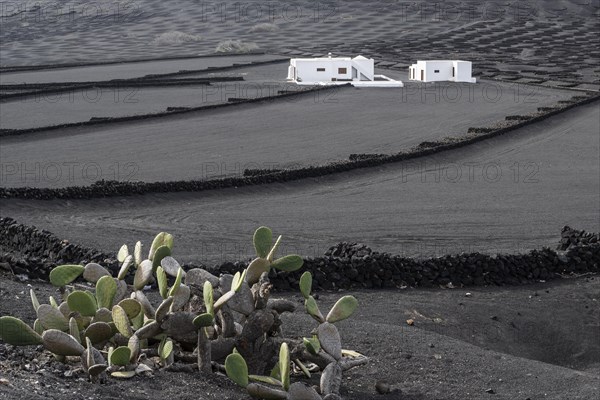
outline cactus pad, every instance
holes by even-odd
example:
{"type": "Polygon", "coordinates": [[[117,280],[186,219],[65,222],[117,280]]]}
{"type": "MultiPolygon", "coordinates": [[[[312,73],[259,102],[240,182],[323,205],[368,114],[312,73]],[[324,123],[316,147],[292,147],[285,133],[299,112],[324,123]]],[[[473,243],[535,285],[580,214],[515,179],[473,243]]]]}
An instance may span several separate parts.
{"type": "Polygon", "coordinates": [[[134,318],[139,315],[142,310],[142,307],[140,303],[135,299],[128,298],[121,301],[118,305],[123,308],[127,315],[130,319],[134,318]]]}
{"type": "Polygon", "coordinates": [[[96,283],[101,277],[106,276],[110,276],[110,272],[100,265],[96,263],[89,263],[84,267],[83,278],[87,281],[92,283],[96,283]]]}
{"type": "Polygon", "coordinates": [[[352,315],[358,306],[358,302],[356,298],[352,296],[348,295],[339,299],[329,312],[326,318],[326,321],[332,323],[343,320],[347,318],[352,315]]]}
{"type": "Polygon", "coordinates": [[[41,344],[43,341],[41,336],[25,323],[19,319],[11,316],[0,317],[0,338],[7,343],[15,346],[36,345],[41,344]]]}
{"type": "Polygon", "coordinates": [[[342,357],[341,350],[341,339],[338,331],[336,327],[332,324],[328,322],[324,322],[318,326],[317,331],[318,338],[323,349],[326,352],[330,355],[336,360],[338,360],[342,357]]]}
{"type": "Polygon", "coordinates": [[[199,328],[211,326],[213,325],[214,318],[212,314],[207,313],[203,313],[194,318],[193,322],[196,327],[199,328]]]}
{"type": "MultiPolygon", "coordinates": [[[[160,264],[161,266],[167,274],[173,277],[176,277],[181,267],[180,265],[173,257],[169,256],[165,256],[165,257],[161,259],[160,264]]],[[[184,275],[185,277],[185,272],[184,275]]]]}
{"type": "Polygon", "coordinates": [[[112,310],[113,321],[118,331],[124,336],[128,339],[133,334],[129,319],[124,309],[120,305],[115,305],[112,310]]]}
{"type": "Polygon", "coordinates": [[[129,362],[131,354],[131,350],[126,346],[122,346],[113,350],[109,358],[109,362],[114,365],[121,366],[125,366],[129,365],[129,362]]]}
{"type": "Polygon", "coordinates": [[[253,238],[253,243],[258,257],[263,258],[267,257],[272,246],[272,230],[266,227],[262,226],[255,231],[253,238]]]}
{"type": "Polygon", "coordinates": [[[30,289],[30,294],[32,305],[34,309],[35,312],[37,312],[38,307],[39,309],[40,304],[35,293],[33,289],[30,289]]]}
{"type": "Polygon", "coordinates": [[[247,365],[244,359],[241,355],[236,353],[231,353],[233,354],[228,355],[225,361],[225,365],[227,376],[233,381],[240,386],[244,388],[248,386],[248,370],[247,365]]]}
{"type": "Polygon", "coordinates": [[[142,241],[137,241],[134,248],[134,262],[136,266],[139,266],[141,263],[143,259],[142,256],[142,250],[143,246],[141,242],[142,241]]]}
{"type": "Polygon", "coordinates": [[[80,356],[85,350],[83,346],[73,337],[65,332],[54,329],[49,329],[44,332],[42,336],[43,340],[43,344],[45,348],[55,354],[62,356],[80,356]]]}
{"type": "Polygon", "coordinates": [[[306,271],[302,275],[300,279],[300,285],[299,283],[300,289],[302,294],[305,299],[308,299],[312,290],[312,275],[310,272],[306,271]]]}
{"type": "Polygon", "coordinates": [[[282,271],[291,272],[295,271],[301,268],[303,264],[303,259],[298,255],[288,255],[273,261],[272,266],[273,267],[282,271]]]}
{"type": "Polygon", "coordinates": [[[118,252],[117,256],[117,260],[121,263],[123,263],[127,256],[129,256],[129,252],[128,248],[126,244],[122,245],[118,252]]]}
{"type": "Polygon", "coordinates": [[[137,269],[134,278],[134,287],[136,290],[140,290],[144,288],[144,287],[150,280],[152,278],[153,268],[152,262],[148,260],[144,260],[137,269]]]}
{"type": "Polygon", "coordinates": [[[55,267],[50,273],[49,276],[50,281],[54,286],[61,287],[66,285],[70,283],[80,276],[84,271],[84,267],[80,265],[63,265],[55,267]]]}
{"type": "Polygon", "coordinates": [[[121,280],[125,279],[132,264],[133,264],[133,260],[134,260],[132,256],[128,255],[124,259],[121,266],[117,276],[118,279],[121,280]]]}
{"type": "MultiPolygon", "coordinates": [[[[67,302],[69,308],[73,311],[77,311],[83,316],[95,316],[97,309],[97,303],[95,298],[90,292],[86,291],[75,291],[68,295],[67,302]]],[[[112,278],[107,278],[110,279],[112,282],[112,278]]]]}
{"type": "Polygon", "coordinates": [[[109,339],[113,336],[112,328],[108,323],[104,322],[96,322],[89,325],[84,334],[86,338],[90,340],[92,344],[100,343],[109,339]]]}
{"type": "Polygon", "coordinates": [[[203,289],[203,298],[206,310],[206,312],[214,317],[214,308],[213,291],[213,287],[211,283],[207,280],[204,284],[203,289]]]}
{"type": "Polygon", "coordinates": [[[325,320],[313,296],[309,296],[305,301],[305,307],[308,313],[316,320],[320,323],[324,322],[325,320]]]}
{"type": "Polygon", "coordinates": [[[117,285],[114,279],[110,276],[103,276],[96,282],[96,290],[97,308],[105,308],[109,309],[112,308],[113,303],[117,290],[117,285]]]}
{"type": "Polygon", "coordinates": [[[153,261],[154,256],[158,248],[165,246],[172,250],[173,244],[173,237],[170,233],[160,232],[154,239],[151,245],[148,258],[153,261]]]}
{"type": "Polygon", "coordinates": [[[168,339],[164,339],[159,348],[159,355],[162,360],[166,360],[171,354],[173,350],[173,344],[172,340],[168,339]]]}
{"type": "Polygon", "coordinates": [[[282,386],[286,392],[289,388],[290,384],[290,359],[289,348],[286,342],[281,344],[279,355],[279,365],[281,378],[282,386]]]}
{"type": "Polygon", "coordinates": [[[165,246],[161,246],[156,249],[152,261],[153,268],[154,270],[159,266],[161,265],[161,261],[166,257],[171,255],[171,250],[169,247],[165,246]]]}
{"type": "Polygon", "coordinates": [[[267,259],[263,258],[255,258],[249,265],[247,269],[247,273],[246,278],[247,281],[250,286],[257,282],[262,274],[270,270],[271,263],[267,259]]]}
{"type": "Polygon", "coordinates": [[[303,338],[303,342],[305,346],[310,353],[314,355],[318,354],[320,350],[320,343],[318,339],[316,338],[303,338]]]}
{"type": "Polygon", "coordinates": [[[177,292],[181,284],[183,275],[183,269],[180,267],[177,273],[176,279],[173,285],[170,289],[168,293],[169,296],[174,296],[177,292]]]}
{"type": "Polygon", "coordinates": [[[164,270],[161,266],[158,266],[156,272],[156,276],[159,292],[162,298],[165,299],[168,297],[168,283],[166,274],[164,270]]]}
{"type": "Polygon", "coordinates": [[[40,322],[44,329],[57,329],[61,331],[65,331],[69,330],[68,321],[59,309],[47,304],[41,304],[37,311],[37,315],[40,322]]]}

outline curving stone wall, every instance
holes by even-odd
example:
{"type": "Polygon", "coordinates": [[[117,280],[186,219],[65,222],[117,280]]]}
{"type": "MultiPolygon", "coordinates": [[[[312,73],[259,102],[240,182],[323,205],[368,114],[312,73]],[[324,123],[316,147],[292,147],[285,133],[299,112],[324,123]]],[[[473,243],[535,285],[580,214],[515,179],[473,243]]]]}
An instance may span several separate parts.
{"type": "MultiPolygon", "coordinates": [[[[304,268],[291,274],[271,270],[273,286],[278,290],[297,290],[301,273],[311,271],[314,279],[313,288],[324,290],[362,288],[430,287],[443,286],[520,285],[542,280],[550,280],[566,275],[600,272],[600,234],[576,230],[565,226],[562,231],[558,251],[546,248],[519,255],[506,254],[493,256],[477,253],[461,254],[425,259],[416,259],[376,252],[363,244],[342,242],[332,247],[321,257],[305,259],[304,268]]],[[[20,224],[10,218],[0,218],[0,268],[18,274],[23,274],[33,278],[46,279],[51,269],[58,264],[97,262],[116,272],[118,265],[114,254],[105,253],[61,240],[49,232],[20,224]]],[[[214,274],[233,273],[246,268],[248,260],[225,263],[211,267],[201,266],[214,274]]],[[[183,267],[188,270],[197,266],[189,263],[183,267]]]]}
{"type": "MultiPolygon", "coordinates": [[[[200,191],[292,181],[307,178],[318,177],[362,168],[375,167],[380,165],[422,157],[465,146],[493,137],[498,136],[533,123],[537,122],[572,108],[600,100],[600,94],[586,96],[574,96],[573,100],[555,107],[546,112],[535,112],[530,118],[506,121],[493,127],[470,128],[471,133],[460,137],[446,138],[436,141],[423,142],[411,150],[386,155],[378,154],[351,154],[348,160],[343,160],[321,165],[310,166],[294,169],[255,171],[250,171],[246,176],[201,180],[158,182],[123,182],[102,180],[88,186],[76,186],[61,188],[30,188],[26,187],[12,188],[0,187],[0,198],[47,199],[81,199],[167,192],[200,191]]],[[[304,91],[328,90],[326,88],[317,88],[304,91]]],[[[265,101],[264,97],[247,101],[265,101]]]]}

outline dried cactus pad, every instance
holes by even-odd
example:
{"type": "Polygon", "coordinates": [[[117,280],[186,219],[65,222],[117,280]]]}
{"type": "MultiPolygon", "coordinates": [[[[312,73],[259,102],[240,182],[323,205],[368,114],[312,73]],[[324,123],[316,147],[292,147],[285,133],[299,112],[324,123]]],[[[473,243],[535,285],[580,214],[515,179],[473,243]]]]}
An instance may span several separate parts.
{"type": "Polygon", "coordinates": [[[315,400],[322,400],[321,396],[315,391],[315,389],[303,382],[294,382],[290,387],[288,393],[290,399],[315,400]]]}
{"type": "Polygon", "coordinates": [[[148,260],[144,260],[137,269],[134,278],[134,286],[136,290],[141,290],[149,282],[152,277],[153,269],[152,262],[148,260]]]}
{"type": "Polygon", "coordinates": [[[85,332],[85,337],[90,339],[92,344],[100,343],[111,338],[113,334],[111,326],[105,322],[94,322],[88,326],[85,332]]]}
{"type": "Polygon", "coordinates": [[[41,304],[37,311],[37,315],[40,322],[44,329],[57,329],[63,331],[67,331],[69,328],[68,321],[59,309],[47,304],[41,304]]]}
{"type": "MultiPolygon", "coordinates": [[[[164,271],[169,275],[173,277],[176,277],[180,268],[181,268],[180,264],[172,257],[170,256],[166,256],[160,260],[160,264],[164,271]]],[[[185,272],[184,275],[185,277],[185,272]]]]}
{"type": "Polygon", "coordinates": [[[87,281],[92,283],[96,283],[101,277],[106,276],[110,276],[110,272],[100,265],[96,263],[89,263],[84,267],[83,278],[87,281]]]}
{"type": "Polygon", "coordinates": [[[352,296],[348,295],[339,299],[336,303],[332,308],[326,318],[326,321],[332,323],[343,320],[347,318],[352,315],[358,306],[358,302],[356,298],[352,296]]]}
{"type": "Polygon", "coordinates": [[[55,354],[65,356],[79,356],[84,352],[84,348],[77,340],[67,333],[54,329],[49,329],[42,334],[44,347],[55,354]]]}
{"type": "Polygon", "coordinates": [[[318,337],[322,348],[325,351],[335,359],[338,360],[342,357],[341,350],[341,339],[338,331],[336,327],[332,324],[328,322],[323,322],[325,323],[320,324],[317,330],[318,337]]]}
{"type": "Polygon", "coordinates": [[[58,287],[64,286],[72,282],[84,272],[85,268],[80,265],[62,265],[56,267],[50,272],[49,277],[51,284],[58,287]]]}
{"type": "Polygon", "coordinates": [[[42,337],[20,319],[10,316],[4,316],[0,318],[0,339],[9,344],[19,346],[43,344],[42,337]]]}
{"type": "Polygon", "coordinates": [[[247,392],[251,397],[256,399],[275,400],[304,400],[304,398],[290,397],[287,392],[273,387],[260,384],[256,383],[250,383],[246,388],[247,392]]]}
{"type": "Polygon", "coordinates": [[[229,378],[237,384],[242,387],[247,387],[249,382],[247,365],[244,359],[239,353],[233,353],[228,355],[225,361],[226,372],[229,378]]]}
{"type": "Polygon", "coordinates": [[[136,374],[137,373],[133,370],[129,370],[131,371],[115,371],[111,373],[111,376],[116,378],[123,379],[129,379],[135,376],[136,374]]]}

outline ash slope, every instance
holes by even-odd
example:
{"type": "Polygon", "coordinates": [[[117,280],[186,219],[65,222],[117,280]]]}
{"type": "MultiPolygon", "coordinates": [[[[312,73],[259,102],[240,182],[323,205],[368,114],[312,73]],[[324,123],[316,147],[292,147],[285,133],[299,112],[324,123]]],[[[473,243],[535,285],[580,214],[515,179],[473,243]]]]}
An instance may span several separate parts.
{"type": "Polygon", "coordinates": [[[167,229],[177,237],[177,257],[183,261],[222,262],[252,256],[249,238],[256,226],[266,225],[286,235],[285,251],[310,256],[321,255],[329,244],[341,241],[361,241],[380,251],[416,257],[425,257],[469,251],[514,253],[544,246],[554,246],[556,231],[566,224],[590,231],[600,231],[598,207],[600,201],[598,124],[600,108],[597,104],[589,104],[502,136],[467,147],[408,162],[289,183],[192,193],[161,194],[103,199],[63,201],[4,200],[0,202],[3,214],[26,224],[49,230],[64,238],[107,251],[115,251],[123,242],[150,241],[157,232],[167,229]]]}
{"type": "MultiPolygon", "coordinates": [[[[404,89],[358,89],[345,87],[256,103],[154,119],[89,127],[77,127],[4,138],[0,152],[3,162],[30,171],[38,167],[55,179],[31,179],[31,174],[6,174],[0,185],[7,187],[49,187],[84,186],[101,179],[113,180],[170,181],[213,178],[218,176],[239,175],[247,168],[269,169],[320,164],[347,158],[352,153],[392,153],[408,149],[424,141],[434,141],[449,136],[462,136],[471,127],[492,126],[503,121],[507,115],[535,113],[538,107],[554,105],[573,96],[574,92],[486,81],[473,86],[466,84],[428,86],[414,83],[404,89]],[[136,172],[119,174],[115,171],[128,165],[136,172]],[[74,173],[67,175],[66,165],[75,165],[74,173]],[[62,171],[56,172],[52,166],[58,166],[62,171]]],[[[91,104],[86,101],[32,104],[31,108],[41,115],[54,114],[64,119],[93,109],[101,117],[115,108],[122,110],[127,108],[113,103],[109,93],[108,101],[91,104]]],[[[244,82],[216,87],[217,92],[208,95],[205,89],[162,89],[167,97],[187,96],[192,105],[208,105],[210,101],[231,91],[242,94],[244,82]]],[[[21,118],[30,106],[20,103],[4,105],[7,122],[3,125],[30,123],[30,119],[21,118]]],[[[145,104],[135,104],[137,109],[156,107],[157,102],[164,105],[162,97],[158,100],[145,96],[145,104]]],[[[280,76],[285,76],[285,65],[280,65],[280,76]]]]}
{"type": "MultiPolygon", "coordinates": [[[[600,376],[597,364],[587,362],[576,370],[523,357],[547,356],[559,357],[564,344],[598,352],[597,332],[592,332],[600,317],[595,310],[600,281],[591,277],[518,288],[481,288],[472,290],[473,295],[467,299],[462,290],[353,291],[361,306],[352,319],[338,323],[345,348],[352,348],[371,357],[369,365],[345,373],[342,393],[347,400],[398,399],[426,400],[433,399],[490,399],[486,390],[493,390],[495,399],[518,399],[587,400],[595,397],[600,389],[600,376]],[[374,389],[375,382],[381,380],[397,385],[403,392],[377,396],[374,389]],[[415,327],[407,326],[405,320],[410,317],[415,318],[415,327]]],[[[125,391],[130,399],[155,399],[173,397],[184,399],[204,398],[226,400],[239,400],[247,398],[240,389],[223,377],[204,378],[196,374],[156,372],[152,378],[137,377],[130,381],[109,380],[105,385],[92,385],[84,379],[66,379],[55,363],[44,367],[45,371],[35,374],[19,366],[28,364],[30,369],[42,369],[31,362],[34,357],[44,363],[45,357],[30,351],[17,362],[14,354],[3,347],[0,352],[0,376],[7,379],[10,385],[0,385],[0,399],[22,398],[26,400],[71,398],[76,399],[118,399],[125,391]]],[[[29,304],[26,284],[4,279],[0,281],[0,314],[17,316],[29,322],[36,318],[29,304]]],[[[292,315],[284,315],[284,334],[289,337],[306,336],[315,324],[301,308],[292,315]]],[[[44,283],[33,283],[39,299],[56,294],[55,289],[44,283]]],[[[334,304],[340,294],[321,293],[319,303],[324,311],[334,304]]],[[[284,297],[301,301],[298,293],[288,293],[284,297]]]]}

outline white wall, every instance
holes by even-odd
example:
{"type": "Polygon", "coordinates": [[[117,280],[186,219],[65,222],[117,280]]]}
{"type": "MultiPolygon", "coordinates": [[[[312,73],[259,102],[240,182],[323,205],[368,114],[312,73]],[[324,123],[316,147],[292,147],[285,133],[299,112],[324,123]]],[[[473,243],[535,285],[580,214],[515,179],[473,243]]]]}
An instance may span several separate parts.
{"type": "Polygon", "coordinates": [[[454,61],[457,73],[456,78],[455,78],[457,82],[475,82],[475,80],[472,76],[472,63],[465,61],[454,61]]]}
{"type": "Polygon", "coordinates": [[[302,80],[302,82],[308,82],[331,81],[333,77],[340,79],[352,79],[352,66],[350,60],[337,60],[333,58],[332,59],[312,60],[307,60],[299,59],[295,60],[296,70],[296,76],[302,80]],[[341,75],[338,71],[339,68],[346,68],[346,73],[341,75]],[[325,72],[317,71],[317,68],[325,68],[325,72]]]}
{"type": "MultiPolygon", "coordinates": [[[[452,71],[453,64],[452,61],[427,61],[424,66],[425,74],[425,81],[429,82],[440,81],[446,81],[453,80],[452,71]]],[[[420,74],[417,78],[420,79],[420,74]]]]}
{"type": "Polygon", "coordinates": [[[353,58],[352,63],[356,65],[360,68],[357,78],[360,78],[360,73],[362,69],[363,73],[367,79],[372,80],[374,79],[374,60],[372,59],[354,59],[353,58]]]}
{"type": "MultiPolygon", "coordinates": [[[[424,71],[423,77],[422,81],[427,82],[445,81],[466,82],[475,82],[475,80],[472,76],[472,63],[467,61],[451,60],[430,60],[426,61],[419,61],[410,67],[415,70],[414,80],[421,81],[421,71],[424,71]],[[453,66],[454,68],[454,77],[453,74],[453,66]]],[[[411,74],[408,79],[413,79],[411,74]]],[[[409,74],[412,72],[409,68],[409,74]]]]}

